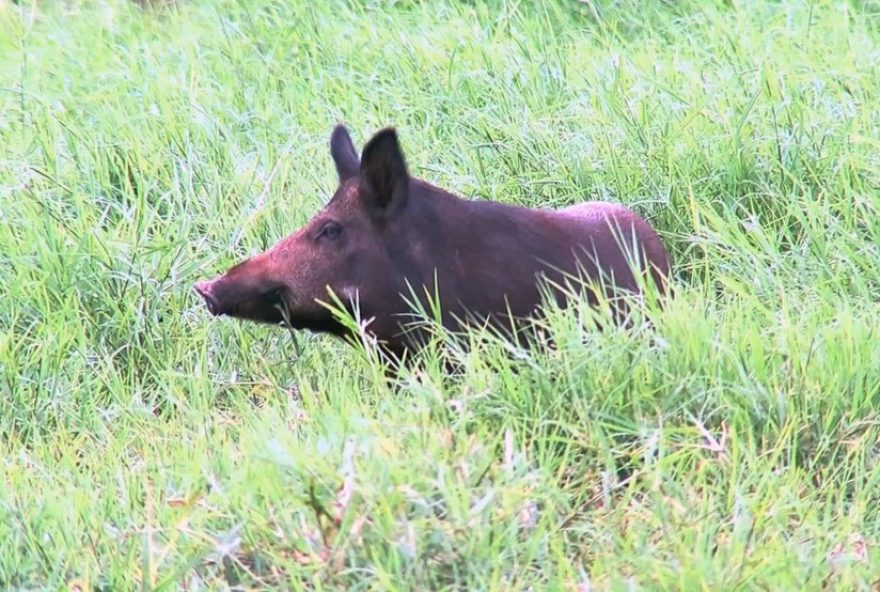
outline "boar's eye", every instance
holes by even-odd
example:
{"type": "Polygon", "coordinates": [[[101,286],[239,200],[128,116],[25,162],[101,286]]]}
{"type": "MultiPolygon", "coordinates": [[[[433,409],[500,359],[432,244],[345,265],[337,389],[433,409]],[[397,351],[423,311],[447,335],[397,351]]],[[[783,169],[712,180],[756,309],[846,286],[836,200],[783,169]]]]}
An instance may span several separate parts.
{"type": "Polygon", "coordinates": [[[335,240],[342,234],[342,227],[340,224],[331,221],[322,225],[317,235],[318,240],[319,239],[335,240]]]}

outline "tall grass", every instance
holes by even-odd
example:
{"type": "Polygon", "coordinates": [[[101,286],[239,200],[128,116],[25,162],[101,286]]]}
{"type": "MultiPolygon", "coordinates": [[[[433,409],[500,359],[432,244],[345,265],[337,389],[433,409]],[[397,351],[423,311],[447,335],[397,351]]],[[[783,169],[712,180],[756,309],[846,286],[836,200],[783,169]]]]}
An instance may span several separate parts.
{"type": "Polygon", "coordinates": [[[117,1],[0,4],[0,587],[7,589],[225,589],[238,587],[296,589],[867,589],[878,584],[880,324],[880,151],[880,6],[870,1],[493,2],[196,0],[151,8],[117,1]],[[286,331],[208,317],[190,285],[275,242],[307,220],[330,195],[336,180],[326,144],[332,124],[346,121],[359,146],[379,127],[397,125],[413,173],[469,197],[551,207],[596,198],[628,203],[657,226],[675,261],[676,298],[651,323],[627,332],[590,330],[587,311],[551,311],[545,327],[556,346],[522,350],[495,339],[440,343],[425,364],[388,385],[368,355],[327,338],[302,336],[298,354],[286,331]],[[460,363],[460,376],[443,375],[443,355],[460,363]]]}

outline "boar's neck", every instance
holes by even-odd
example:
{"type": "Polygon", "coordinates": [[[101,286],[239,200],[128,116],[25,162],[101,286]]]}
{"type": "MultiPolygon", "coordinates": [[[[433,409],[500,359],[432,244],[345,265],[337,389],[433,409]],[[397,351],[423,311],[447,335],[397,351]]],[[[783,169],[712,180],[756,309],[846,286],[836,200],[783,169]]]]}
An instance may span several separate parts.
{"type": "Polygon", "coordinates": [[[559,215],[547,210],[536,210],[496,202],[462,199],[440,189],[421,182],[413,188],[419,199],[414,200],[408,243],[412,247],[394,252],[395,263],[406,270],[405,274],[412,285],[423,285],[440,296],[444,325],[451,327],[459,325],[454,319],[469,313],[479,317],[505,316],[508,309],[516,316],[529,315],[540,301],[538,274],[549,270],[548,265],[571,269],[570,229],[560,222],[559,215]],[[440,287],[433,286],[435,272],[440,287]]]}

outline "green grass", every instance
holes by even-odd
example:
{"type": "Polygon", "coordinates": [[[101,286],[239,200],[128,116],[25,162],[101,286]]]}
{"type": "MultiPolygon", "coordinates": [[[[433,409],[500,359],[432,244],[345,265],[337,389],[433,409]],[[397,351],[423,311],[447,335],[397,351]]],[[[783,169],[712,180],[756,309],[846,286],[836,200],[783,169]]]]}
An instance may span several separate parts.
{"type": "Polygon", "coordinates": [[[880,118],[880,5],[871,1],[493,1],[182,1],[173,9],[140,10],[137,4],[115,1],[0,5],[0,589],[225,589],[241,587],[292,589],[624,590],[866,589],[880,581],[880,443],[880,118]],[[582,314],[552,312],[548,324],[559,348],[517,352],[491,340],[465,350],[450,344],[391,388],[364,353],[327,338],[299,336],[300,356],[286,331],[209,317],[190,287],[305,223],[336,187],[327,145],[331,125],[344,119],[359,146],[379,127],[396,125],[414,173],[463,195],[533,205],[562,205],[595,198],[627,202],[657,226],[674,259],[678,296],[650,327],[599,333],[588,330],[582,314]],[[443,377],[437,358],[444,354],[462,361],[462,377],[443,377]]]}

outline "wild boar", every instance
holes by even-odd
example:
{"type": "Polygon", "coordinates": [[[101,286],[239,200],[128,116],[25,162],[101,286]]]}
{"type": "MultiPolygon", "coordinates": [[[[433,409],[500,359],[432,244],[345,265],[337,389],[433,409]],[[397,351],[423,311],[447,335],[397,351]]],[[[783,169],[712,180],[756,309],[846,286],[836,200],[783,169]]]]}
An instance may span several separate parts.
{"type": "Polygon", "coordinates": [[[405,352],[421,348],[420,331],[411,329],[413,295],[426,305],[426,295],[439,298],[443,326],[454,331],[475,320],[484,321],[502,329],[539,311],[543,295],[550,293],[564,307],[571,292],[560,288],[574,277],[587,281],[566,284],[577,290],[588,287],[588,301],[595,304],[598,289],[613,298],[615,289],[638,295],[645,284],[636,278],[652,279],[661,296],[666,294],[670,267],[668,255],[657,234],[645,220],[623,205],[603,202],[587,202],[556,210],[529,208],[490,201],[463,199],[410,174],[394,128],[386,128],[376,133],[365,146],[359,159],[347,129],[341,124],[332,129],[330,148],[340,183],[331,200],[308,223],[267,250],[241,262],[214,279],[194,284],[212,315],[224,315],[261,323],[282,324],[285,304],[290,327],[345,337],[353,337],[325,306],[331,290],[352,311],[356,302],[362,319],[370,319],[367,329],[385,354],[398,361],[405,352]]]}

